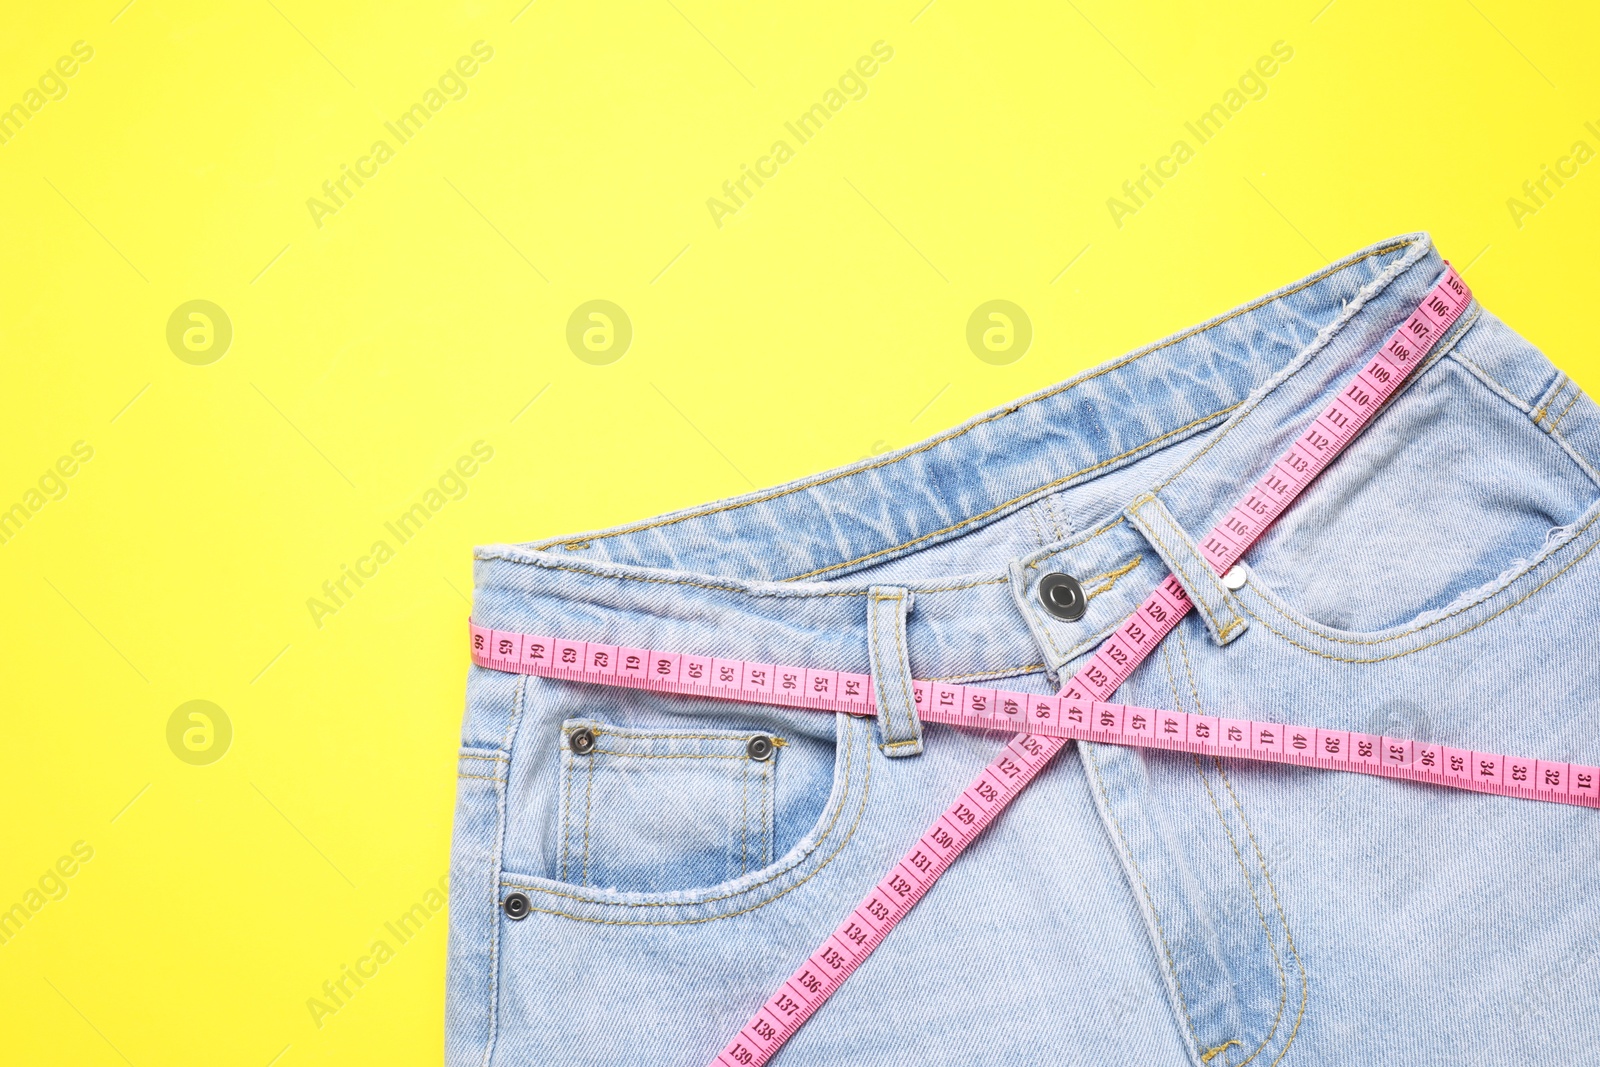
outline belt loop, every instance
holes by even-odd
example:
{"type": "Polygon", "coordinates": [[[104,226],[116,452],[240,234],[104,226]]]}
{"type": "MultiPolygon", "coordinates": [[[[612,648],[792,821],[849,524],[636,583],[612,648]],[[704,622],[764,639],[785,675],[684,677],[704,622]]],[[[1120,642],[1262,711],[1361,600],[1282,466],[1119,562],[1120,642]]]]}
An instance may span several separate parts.
{"type": "Polygon", "coordinates": [[[906,642],[906,618],[912,609],[914,595],[902,587],[874,586],[868,592],[868,641],[882,752],[892,758],[920,755],[923,750],[922,725],[916,709],[906,642]]]}
{"type": "Polygon", "coordinates": [[[1248,621],[1237,608],[1237,601],[1201,555],[1197,546],[1159,499],[1152,492],[1135,499],[1125,510],[1124,515],[1143,534],[1190,596],[1215,643],[1224,646],[1248,629],[1248,621]]]}

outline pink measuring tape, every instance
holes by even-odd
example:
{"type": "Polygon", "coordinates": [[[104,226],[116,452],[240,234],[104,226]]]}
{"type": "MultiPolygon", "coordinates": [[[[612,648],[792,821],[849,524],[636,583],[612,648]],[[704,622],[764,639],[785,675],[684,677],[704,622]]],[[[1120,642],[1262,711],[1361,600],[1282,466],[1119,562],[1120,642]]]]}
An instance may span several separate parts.
{"type": "MultiPolygon", "coordinates": [[[[922,720],[990,730],[1020,731],[826,941],[806,960],[716,1057],[711,1067],[761,1067],[867,958],[957,857],[1071,739],[1336,769],[1537,800],[1600,808],[1600,768],[1461,749],[1407,739],[1122,705],[1107,699],[1193,607],[1185,590],[1170,574],[1053,697],[980,687],[914,681],[916,706],[922,720]]],[[[481,667],[560,679],[861,715],[876,715],[870,675],[684,654],[493,630],[471,626],[472,661],[481,667]]],[[[1470,290],[1449,267],[1418,308],[1200,544],[1201,555],[1222,575],[1362,429],[1470,304],[1470,290]]]]}

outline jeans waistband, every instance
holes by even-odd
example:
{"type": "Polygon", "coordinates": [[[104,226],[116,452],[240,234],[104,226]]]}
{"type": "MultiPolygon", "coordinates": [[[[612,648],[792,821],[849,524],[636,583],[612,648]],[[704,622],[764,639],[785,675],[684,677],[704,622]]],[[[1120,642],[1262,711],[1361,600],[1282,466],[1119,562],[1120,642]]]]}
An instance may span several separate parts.
{"type": "MultiPolygon", "coordinates": [[[[914,592],[915,608],[906,625],[911,668],[918,677],[967,680],[1056,671],[1108,634],[1170,568],[1190,585],[1215,640],[1228,641],[1243,626],[1206,587],[1215,577],[1183,571],[1197,562],[1191,547],[1310,422],[1335,391],[1413,310],[1445,269],[1427,234],[1412,234],[1375,245],[1257,300],[906,449],[786,485],[616,528],[521,545],[489,545],[477,549],[474,619],[482,626],[621,644],[865,672],[868,660],[867,599],[872,586],[899,585],[914,592]],[[1067,489],[1088,518],[1074,532],[1025,555],[997,548],[990,566],[940,575],[934,553],[918,569],[916,555],[982,530],[1067,489]],[[1077,575],[1090,599],[1087,616],[1070,624],[1049,616],[1032,594],[1037,578],[1052,569],[1077,575]],[[1150,473],[1139,490],[1096,499],[1094,484],[1140,461],[1150,473]]],[[[1541,402],[1552,410],[1574,386],[1544,360],[1530,366],[1524,350],[1505,345],[1507,366],[1492,365],[1501,347],[1489,345],[1471,369],[1532,415],[1541,402]]],[[[1563,443],[1580,463],[1600,467],[1600,430],[1587,403],[1563,427],[1563,443]]],[[[1441,359],[1481,315],[1476,302],[1429,358],[1441,359]]]]}

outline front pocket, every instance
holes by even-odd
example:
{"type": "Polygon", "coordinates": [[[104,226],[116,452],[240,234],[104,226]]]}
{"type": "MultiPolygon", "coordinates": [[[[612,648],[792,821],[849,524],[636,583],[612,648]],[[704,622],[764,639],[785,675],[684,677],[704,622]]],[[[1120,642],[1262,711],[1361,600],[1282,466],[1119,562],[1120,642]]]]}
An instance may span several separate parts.
{"type": "Polygon", "coordinates": [[[567,884],[629,892],[661,892],[722,883],[770,864],[774,857],[774,787],[785,739],[757,731],[679,730],[626,728],[587,718],[566,720],[562,726],[557,878],[567,884]]]}
{"type": "MultiPolygon", "coordinates": [[[[1596,503],[1596,485],[1548,433],[1448,356],[1429,366],[1263,536],[1245,557],[1254,589],[1319,630],[1354,635],[1388,635],[1452,612],[1527,569],[1596,503]]],[[[1465,351],[1483,342],[1470,330],[1459,345],[1465,351]]]]}

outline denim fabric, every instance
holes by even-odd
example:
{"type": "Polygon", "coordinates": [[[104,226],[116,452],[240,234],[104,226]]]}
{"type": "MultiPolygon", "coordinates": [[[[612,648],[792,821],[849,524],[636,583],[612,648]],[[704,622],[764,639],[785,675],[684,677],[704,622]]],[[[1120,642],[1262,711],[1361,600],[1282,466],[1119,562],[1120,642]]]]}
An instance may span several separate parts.
{"type": "MultiPolygon", "coordinates": [[[[1435,740],[1465,747],[1600,765],[1600,556],[1600,410],[1530,345],[1475,303],[1384,413],[1244,559],[1247,583],[1231,592],[1206,571],[1194,545],[1412,309],[1444,269],[1427,236],[1380,243],[1258,301],[905,450],[781,487],[612,530],[478,550],[474,619],[485,627],[862,672],[898,637],[913,675],[1050,693],[1170,569],[1200,606],[1119,691],[1123,702],[1435,740]],[[1035,587],[1052,570],[1077,576],[1090,600],[1082,620],[1063,622],[1042,609],[1035,587]],[[908,614],[872,602],[890,587],[915,598],[908,614]]],[[[884,944],[773,1060],[779,1064],[1509,1064],[1569,1061],[1600,1046],[1600,816],[1594,811],[1353,775],[1081,743],[1070,747],[956,863],[884,944]]],[[[892,759],[879,720],[590,686],[470,669],[452,869],[447,1041],[448,1064],[704,1065],[1002,746],[1005,736],[907,722],[923,750],[892,759]],[[574,755],[563,738],[580,723],[597,730],[597,748],[680,758],[574,755]],[[759,732],[784,741],[762,768],[741,762],[739,740],[759,732]],[[516,889],[533,902],[527,919],[506,919],[498,903],[516,889]]]]}

